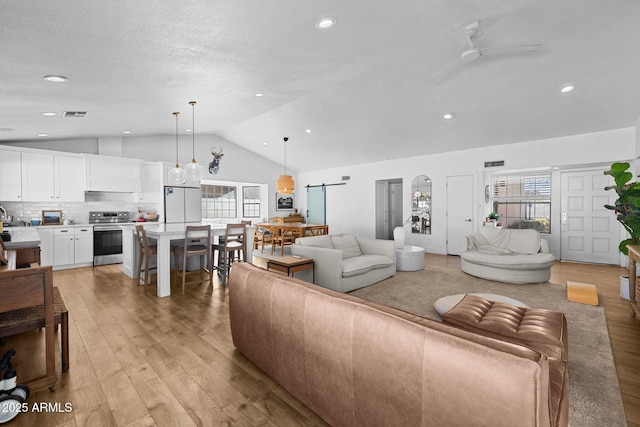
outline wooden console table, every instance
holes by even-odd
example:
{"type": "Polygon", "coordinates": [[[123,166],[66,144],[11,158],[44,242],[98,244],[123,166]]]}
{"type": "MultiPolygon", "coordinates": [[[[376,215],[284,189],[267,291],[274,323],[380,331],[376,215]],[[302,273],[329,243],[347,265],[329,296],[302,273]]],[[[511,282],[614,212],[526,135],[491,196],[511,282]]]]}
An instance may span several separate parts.
{"type": "Polygon", "coordinates": [[[629,278],[629,299],[633,314],[640,319],[640,288],[638,285],[636,270],[636,263],[640,261],[640,245],[628,245],[629,265],[628,264],[629,278]]]}

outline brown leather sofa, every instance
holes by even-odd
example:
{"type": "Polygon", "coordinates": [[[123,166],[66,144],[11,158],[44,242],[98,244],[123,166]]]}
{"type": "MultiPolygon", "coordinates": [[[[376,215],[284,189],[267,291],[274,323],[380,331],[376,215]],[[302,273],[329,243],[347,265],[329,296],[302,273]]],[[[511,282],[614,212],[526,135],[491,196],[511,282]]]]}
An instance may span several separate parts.
{"type": "Polygon", "coordinates": [[[287,390],[333,426],[376,425],[474,426],[550,426],[561,425],[549,402],[557,399],[558,392],[550,379],[550,363],[546,355],[526,346],[490,337],[372,303],[275,273],[266,271],[247,263],[238,263],[232,270],[229,287],[229,305],[232,336],[235,347],[287,390]]]}

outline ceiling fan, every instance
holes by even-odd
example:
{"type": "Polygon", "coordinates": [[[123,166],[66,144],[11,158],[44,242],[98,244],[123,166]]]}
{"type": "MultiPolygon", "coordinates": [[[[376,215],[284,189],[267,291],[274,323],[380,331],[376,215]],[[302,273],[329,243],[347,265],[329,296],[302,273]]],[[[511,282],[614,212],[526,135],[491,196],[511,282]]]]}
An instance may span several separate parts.
{"type": "Polygon", "coordinates": [[[479,22],[475,21],[469,24],[461,24],[452,27],[452,31],[457,35],[464,49],[458,58],[443,67],[427,79],[427,81],[432,81],[445,72],[453,66],[461,62],[471,62],[485,55],[501,55],[516,54],[528,52],[533,52],[539,50],[543,44],[524,44],[511,46],[499,47],[480,48],[475,45],[475,40],[482,35],[479,29],[479,22]]]}

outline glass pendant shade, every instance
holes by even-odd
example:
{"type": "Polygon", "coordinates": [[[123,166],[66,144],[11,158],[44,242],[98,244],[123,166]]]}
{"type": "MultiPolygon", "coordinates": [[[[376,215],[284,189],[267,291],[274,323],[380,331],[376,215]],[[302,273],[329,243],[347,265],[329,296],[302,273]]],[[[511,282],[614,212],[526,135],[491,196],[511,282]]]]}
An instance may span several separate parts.
{"type": "Polygon", "coordinates": [[[288,137],[284,137],[284,174],[279,176],[276,184],[277,190],[280,194],[291,194],[295,188],[295,184],[291,175],[287,175],[286,166],[286,144],[288,140],[288,137]]]}
{"type": "Polygon", "coordinates": [[[184,169],[180,168],[178,161],[178,120],[179,112],[172,112],[176,119],[176,163],[175,167],[169,170],[167,178],[169,184],[176,185],[185,183],[187,177],[186,173],[184,169]]]}
{"type": "Polygon", "coordinates": [[[203,166],[197,163],[195,159],[195,107],[196,101],[190,101],[189,103],[192,107],[192,159],[191,163],[187,164],[184,169],[187,181],[200,181],[202,177],[203,171],[203,166]]]}

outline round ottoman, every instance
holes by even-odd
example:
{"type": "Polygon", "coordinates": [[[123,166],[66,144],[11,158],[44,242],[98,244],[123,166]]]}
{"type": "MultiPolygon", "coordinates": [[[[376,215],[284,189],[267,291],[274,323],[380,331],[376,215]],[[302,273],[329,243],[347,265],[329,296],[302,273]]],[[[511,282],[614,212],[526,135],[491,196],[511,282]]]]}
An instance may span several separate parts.
{"type": "Polygon", "coordinates": [[[416,271],[424,269],[424,250],[422,247],[405,245],[403,248],[396,248],[396,271],[416,271]]]}
{"type": "MultiPolygon", "coordinates": [[[[441,316],[452,308],[461,301],[466,294],[457,294],[443,297],[435,301],[434,306],[435,309],[441,316]]],[[[480,293],[473,293],[469,294],[484,298],[491,301],[502,302],[521,307],[527,307],[529,306],[520,301],[512,298],[496,294],[480,293]]]]}

